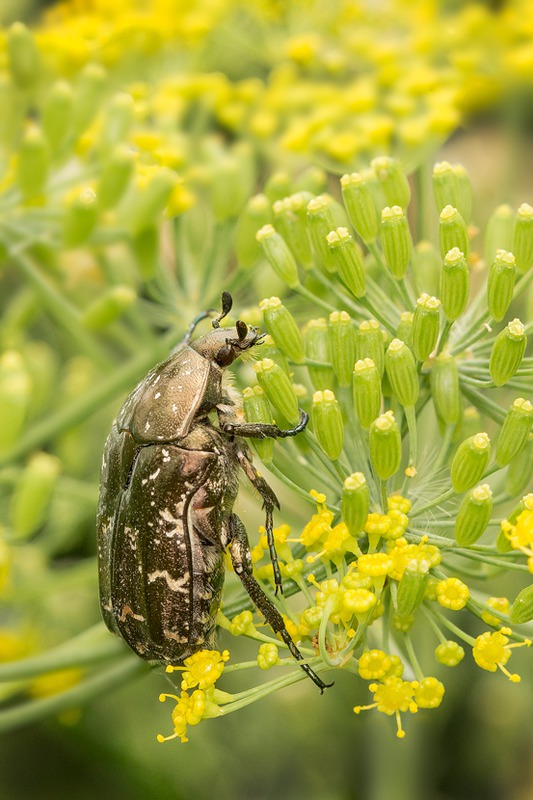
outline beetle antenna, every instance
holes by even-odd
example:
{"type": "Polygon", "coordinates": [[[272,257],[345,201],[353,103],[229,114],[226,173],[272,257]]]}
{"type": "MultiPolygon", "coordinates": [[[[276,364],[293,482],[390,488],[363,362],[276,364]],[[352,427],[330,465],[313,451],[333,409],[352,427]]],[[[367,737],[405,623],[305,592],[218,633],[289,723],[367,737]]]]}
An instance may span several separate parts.
{"type": "Polygon", "coordinates": [[[212,320],[212,325],[215,329],[220,327],[220,322],[228,315],[231,310],[233,303],[232,297],[230,293],[226,291],[223,291],[221,297],[222,311],[216,318],[212,320]]]}

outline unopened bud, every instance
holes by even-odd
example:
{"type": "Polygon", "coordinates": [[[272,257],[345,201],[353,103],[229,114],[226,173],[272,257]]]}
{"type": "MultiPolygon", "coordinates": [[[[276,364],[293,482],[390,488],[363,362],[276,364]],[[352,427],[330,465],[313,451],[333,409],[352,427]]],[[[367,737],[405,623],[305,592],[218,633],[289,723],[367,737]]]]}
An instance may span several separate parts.
{"type": "Polygon", "coordinates": [[[308,192],[302,191],[277,201],[273,205],[273,209],[276,226],[291,250],[298,264],[304,269],[308,270],[312,268],[314,264],[310,241],[307,231],[307,206],[314,196],[308,192]]]}
{"type": "Polygon", "coordinates": [[[393,339],[385,354],[385,364],[387,375],[392,390],[399,403],[405,407],[413,407],[418,399],[419,391],[419,380],[414,357],[412,352],[405,343],[398,339],[393,339]]]}
{"type": "Polygon", "coordinates": [[[462,442],[456,452],[452,462],[450,471],[452,486],[456,492],[464,492],[477,484],[483,475],[489,463],[491,449],[489,436],[483,432],[470,437],[462,442]]]}
{"type": "Polygon", "coordinates": [[[344,434],[344,429],[341,410],[333,392],[329,390],[315,392],[313,396],[312,415],[313,427],[319,443],[326,454],[332,461],[336,461],[341,454],[343,448],[344,434]]]}
{"type": "Polygon", "coordinates": [[[63,240],[66,248],[70,248],[79,246],[87,240],[96,225],[98,217],[98,206],[96,194],[92,188],[85,187],[69,197],[63,221],[63,240]]]}
{"type": "Polygon", "coordinates": [[[388,411],[375,419],[370,428],[369,443],[371,462],[376,473],[381,480],[386,480],[396,473],[400,466],[402,450],[400,432],[392,411],[388,411]]]}
{"type": "Polygon", "coordinates": [[[469,247],[467,229],[464,219],[458,209],[448,204],[440,213],[439,224],[439,238],[441,254],[443,259],[449,251],[455,248],[467,256],[469,247]]]}
{"type": "Polygon", "coordinates": [[[496,463],[501,467],[506,466],[511,460],[517,456],[524,447],[528,439],[533,421],[533,406],[529,401],[522,398],[517,398],[513,403],[508,412],[505,419],[498,438],[495,457],[496,463]]]}
{"type": "Polygon", "coordinates": [[[422,362],[431,354],[436,346],[439,334],[439,318],[440,300],[425,293],[418,298],[413,317],[412,338],[412,347],[415,357],[422,362]]]}
{"type": "Polygon", "coordinates": [[[398,160],[388,156],[382,156],[372,159],[371,166],[377,178],[384,195],[386,203],[390,205],[397,205],[407,209],[410,199],[410,187],[406,176],[398,160]]]}
{"type": "Polygon", "coordinates": [[[37,198],[43,194],[48,176],[50,159],[48,144],[40,128],[32,123],[25,131],[19,152],[17,168],[17,182],[23,196],[27,201],[37,198]]]}
{"type": "Polygon", "coordinates": [[[484,250],[485,262],[491,264],[495,254],[498,250],[512,251],[513,243],[513,234],[515,214],[511,206],[507,204],[503,204],[496,208],[492,215],[489,218],[485,228],[484,250]]]}
{"type": "Polygon", "coordinates": [[[341,513],[342,519],[345,523],[351,536],[359,536],[362,532],[368,516],[369,510],[369,490],[363,473],[356,472],[345,479],[343,486],[341,504],[341,513]]]}
{"type": "Polygon", "coordinates": [[[11,500],[9,510],[10,522],[14,532],[18,537],[27,538],[34,534],[45,522],[47,512],[57,481],[60,471],[60,462],[58,458],[46,453],[37,453],[31,459],[16,484],[11,500]]]}
{"type": "Polygon", "coordinates": [[[505,481],[505,490],[509,496],[515,497],[521,494],[527,487],[530,481],[530,477],[533,473],[533,438],[529,438],[523,448],[518,454],[509,464],[505,481]]]}
{"type": "Polygon", "coordinates": [[[277,232],[272,225],[268,224],[260,229],[256,235],[257,240],[261,245],[266,256],[274,271],[290,288],[296,288],[299,284],[298,269],[293,255],[283,238],[277,232]]]}
{"type": "Polygon", "coordinates": [[[439,294],[443,310],[447,319],[452,322],[459,318],[465,310],[468,303],[469,287],[469,270],[464,254],[459,248],[455,247],[446,252],[441,273],[439,294]]]}
{"type": "Polygon", "coordinates": [[[110,100],[104,111],[102,127],[99,142],[102,151],[110,150],[119,144],[123,142],[127,135],[134,119],[134,102],[132,96],[126,92],[117,92],[110,100]]]}
{"type": "Polygon", "coordinates": [[[472,186],[466,169],[460,164],[453,165],[446,161],[435,164],[433,171],[433,188],[438,211],[440,212],[447,204],[457,208],[466,222],[470,220],[472,201],[472,186]]]}
{"type": "Polygon", "coordinates": [[[282,303],[279,297],[272,297],[262,300],[259,305],[262,311],[266,329],[273,338],[277,346],[288,359],[297,363],[301,363],[305,360],[302,338],[297,324],[291,313],[282,303]]]}
{"type": "Polygon", "coordinates": [[[17,442],[25,420],[30,402],[32,389],[30,376],[20,353],[16,351],[11,350],[3,353],[0,357],[0,418],[3,422],[0,428],[0,452],[5,452],[17,442]]]}
{"type": "Polygon", "coordinates": [[[330,254],[327,238],[328,233],[340,226],[345,227],[345,215],[341,206],[328,193],[311,199],[307,206],[307,219],[308,233],[316,260],[330,272],[336,272],[336,265],[330,254]]]}
{"type": "Polygon", "coordinates": [[[356,347],[355,351],[357,360],[368,358],[372,359],[381,377],[383,376],[385,365],[385,353],[383,335],[378,322],[372,319],[361,322],[356,332],[356,347]]]}
{"type": "Polygon", "coordinates": [[[331,257],[335,264],[340,277],[355,297],[362,297],[365,293],[365,272],[360,253],[347,228],[339,227],[335,231],[331,231],[327,237],[328,246],[330,250],[331,257]]]}
{"type": "Polygon", "coordinates": [[[503,319],[507,311],[512,300],[515,282],[515,258],[513,254],[504,250],[498,250],[495,258],[491,265],[488,280],[487,297],[488,309],[493,319],[498,322],[503,319]]]}
{"type": "Polygon", "coordinates": [[[397,614],[401,617],[406,617],[414,613],[424,599],[429,576],[430,561],[413,559],[408,562],[398,585],[396,605],[397,614]]]}
{"type": "Polygon", "coordinates": [[[96,64],[88,64],[83,70],[80,75],[74,91],[74,102],[72,112],[72,127],[75,137],[78,137],[89,125],[100,108],[106,85],[106,72],[102,67],[96,64]]]}
{"type": "Polygon", "coordinates": [[[455,529],[455,539],[460,546],[467,547],[477,542],[485,531],[491,518],[493,506],[492,493],[489,484],[484,484],[472,489],[465,495],[456,516],[455,529]]]}
{"type": "Polygon", "coordinates": [[[42,127],[47,140],[52,150],[56,153],[64,143],[68,135],[70,126],[73,103],[73,91],[71,85],[64,81],[57,81],[51,88],[44,102],[42,116],[42,127]]]}
{"type": "MultiPolygon", "coordinates": [[[[395,337],[403,341],[410,347],[412,343],[412,334],[414,314],[408,310],[400,313],[400,320],[395,337]]],[[[391,337],[389,344],[392,339],[391,337]]]]}
{"type": "Polygon", "coordinates": [[[368,430],[374,420],[378,417],[381,407],[382,396],[381,387],[381,378],[377,369],[372,359],[366,358],[357,361],[354,367],[353,376],[353,396],[356,413],[362,428],[368,430]]]}
{"type": "Polygon", "coordinates": [[[288,376],[280,366],[270,359],[266,358],[254,364],[254,369],[259,383],[270,401],[273,405],[290,424],[297,424],[300,419],[300,414],[297,398],[292,384],[288,376]]]}
{"type": "Polygon", "coordinates": [[[527,339],[524,325],[519,319],[515,318],[498,335],[494,341],[489,360],[489,370],[494,384],[499,387],[503,385],[512,378],[519,368],[527,345],[527,339]]]}
{"type": "Polygon", "coordinates": [[[523,203],[518,210],[515,220],[513,236],[513,242],[512,251],[515,256],[517,269],[521,272],[526,272],[533,264],[533,207],[526,203],[523,203]]]}
{"type": "Polygon", "coordinates": [[[98,196],[99,206],[104,210],[115,207],[123,195],[128,186],[132,176],[134,167],[134,157],[133,152],[126,146],[120,145],[110,153],[108,158],[103,163],[98,186],[98,196]]]}
{"type": "Polygon", "coordinates": [[[511,608],[509,616],[510,622],[513,624],[521,624],[529,622],[533,619],[533,585],[524,588],[517,596],[511,608]]]}
{"type": "Polygon", "coordinates": [[[440,273],[442,266],[442,260],[439,252],[435,246],[431,243],[423,240],[417,244],[414,248],[411,260],[412,268],[415,279],[418,286],[423,286],[429,294],[433,295],[438,294],[439,288],[440,273]]]}
{"type": "Polygon", "coordinates": [[[392,274],[397,281],[404,278],[410,260],[412,248],[411,236],[406,216],[401,206],[395,206],[383,208],[381,216],[381,242],[386,262],[392,274]]]}
{"type": "MultiPolygon", "coordinates": [[[[248,387],[243,390],[243,409],[246,422],[251,423],[273,424],[272,411],[263,389],[257,385],[252,387],[248,387]]],[[[272,462],[274,446],[274,440],[270,438],[263,439],[252,439],[251,442],[256,452],[263,462],[267,463],[272,462]]]]}
{"type": "MultiPolygon", "coordinates": [[[[302,330],[302,336],[305,356],[309,359],[328,363],[331,359],[330,355],[330,351],[328,327],[326,319],[322,318],[310,320],[302,330]]],[[[334,376],[331,366],[310,366],[308,368],[309,376],[315,390],[322,390],[332,387],[334,376]]]]}
{"type": "Polygon", "coordinates": [[[15,83],[22,88],[27,88],[36,82],[40,75],[41,69],[39,52],[32,33],[22,22],[16,22],[7,30],[6,42],[9,67],[15,83]]]}
{"type": "Polygon", "coordinates": [[[445,425],[457,425],[461,418],[462,404],[457,363],[454,357],[448,353],[441,353],[435,360],[432,366],[430,377],[431,391],[433,401],[437,415],[445,425]]]}
{"type": "Polygon", "coordinates": [[[355,330],[352,319],[345,311],[335,311],[330,314],[329,321],[329,333],[331,360],[334,372],[340,386],[350,386],[352,382],[352,377],[353,367],[355,360],[355,330]]]}
{"type": "Polygon", "coordinates": [[[359,173],[345,174],[341,179],[341,187],[343,199],[350,221],[362,240],[367,244],[373,243],[377,239],[379,220],[371,190],[364,175],[359,173]]]}

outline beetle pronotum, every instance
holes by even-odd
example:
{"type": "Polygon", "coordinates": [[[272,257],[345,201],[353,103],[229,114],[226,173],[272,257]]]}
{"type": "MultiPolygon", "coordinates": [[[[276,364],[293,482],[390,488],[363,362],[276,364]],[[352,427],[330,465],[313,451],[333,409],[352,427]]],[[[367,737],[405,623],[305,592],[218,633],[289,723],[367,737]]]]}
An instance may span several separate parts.
{"type": "MultiPolygon", "coordinates": [[[[176,664],[203,648],[212,647],[224,578],[223,554],[228,546],[234,569],[253,602],[274,631],[279,634],[296,660],[304,659],[288,633],[281,615],[253,576],[250,549],[245,527],[233,510],[241,468],[262,497],[266,515],[266,524],[277,590],[282,586],[272,532],[274,506],[280,508],[275,493],[254,467],[244,437],[258,438],[294,436],[304,429],[309,418],[302,410],[299,424],[286,431],[272,424],[238,422],[223,380],[224,370],[243,353],[261,343],[263,336],[240,320],[232,328],[220,328],[220,321],[231,311],[231,295],[222,293],[222,312],[213,322],[213,331],[192,342],[195,325],[210,312],[199,315],[192,324],[179,348],[163,362],[152,369],[127,398],[108,436],[103,456],[97,526],[101,609],[107,628],[121,636],[140,657],[154,663],[176,664]],[[213,411],[218,415],[218,426],[209,419],[213,411]]],[[[307,664],[299,664],[322,691],[327,686],[307,664]]]]}

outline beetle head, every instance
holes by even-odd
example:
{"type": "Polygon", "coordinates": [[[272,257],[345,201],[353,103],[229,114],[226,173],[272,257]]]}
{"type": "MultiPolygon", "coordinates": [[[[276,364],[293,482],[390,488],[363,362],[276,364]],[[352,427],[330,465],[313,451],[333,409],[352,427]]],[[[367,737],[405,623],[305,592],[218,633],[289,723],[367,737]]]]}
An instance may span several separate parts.
{"type": "Polygon", "coordinates": [[[252,326],[248,327],[242,320],[237,320],[235,327],[220,328],[220,321],[228,315],[232,307],[233,301],[229,292],[223,291],[221,299],[222,310],[219,315],[212,320],[213,332],[193,342],[190,346],[204,357],[222,368],[229,366],[235,360],[251,348],[262,343],[265,334],[259,334],[258,329],[252,326]]]}

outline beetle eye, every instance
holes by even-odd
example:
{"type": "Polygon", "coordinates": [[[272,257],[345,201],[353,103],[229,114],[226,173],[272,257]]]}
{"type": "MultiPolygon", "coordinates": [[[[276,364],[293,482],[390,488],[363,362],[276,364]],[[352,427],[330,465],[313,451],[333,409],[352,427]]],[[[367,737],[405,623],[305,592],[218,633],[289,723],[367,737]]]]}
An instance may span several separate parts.
{"type": "Polygon", "coordinates": [[[215,359],[216,363],[220,366],[229,366],[235,359],[234,351],[232,346],[230,344],[226,343],[218,352],[215,359]]]}
{"type": "Polygon", "coordinates": [[[248,328],[246,324],[241,320],[237,320],[236,324],[236,328],[238,336],[239,341],[241,342],[245,339],[248,332],[248,328]]]}

